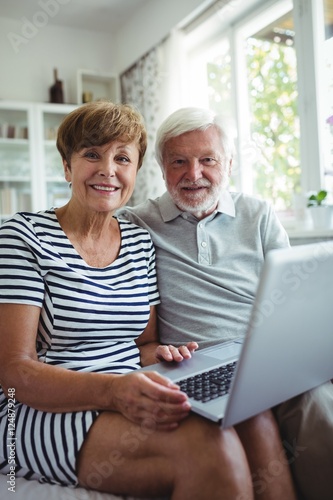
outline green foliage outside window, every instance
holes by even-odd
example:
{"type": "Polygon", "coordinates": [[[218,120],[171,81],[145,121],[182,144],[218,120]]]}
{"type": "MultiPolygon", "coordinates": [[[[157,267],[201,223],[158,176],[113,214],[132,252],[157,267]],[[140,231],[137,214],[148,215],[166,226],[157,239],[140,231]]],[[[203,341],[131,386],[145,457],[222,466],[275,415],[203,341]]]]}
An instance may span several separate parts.
{"type": "Polygon", "coordinates": [[[291,207],[293,192],[300,192],[300,184],[299,123],[297,109],[297,80],[295,48],[282,44],[251,38],[247,42],[247,57],[248,79],[250,106],[253,119],[251,126],[252,138],[261,151],[255,171],[255,194],[267,199],[271,199],[277,210],[285,210],[291,207]]]}
{"type": "MultiPolygon", "coordinates": [[[[253,166],[253,194],[261,198],[271,200],[276,210],[287,210],[292,207],[293,193],[300,191],[299,120],[297,110],[297,76],[295,51],[293,47],[282,44],[250,37],[246,42],[245,51],[247,61],[249,102],[251,121],[251,137],[259,153],[253,166]]],[[[224,54],[207,65],[210,106],[217,111],[232,115],[231,104],[231,71],[230,58],[228,54],[224,54]]],[[[241,168],[247,168],[246,164],[241,168]]]]}

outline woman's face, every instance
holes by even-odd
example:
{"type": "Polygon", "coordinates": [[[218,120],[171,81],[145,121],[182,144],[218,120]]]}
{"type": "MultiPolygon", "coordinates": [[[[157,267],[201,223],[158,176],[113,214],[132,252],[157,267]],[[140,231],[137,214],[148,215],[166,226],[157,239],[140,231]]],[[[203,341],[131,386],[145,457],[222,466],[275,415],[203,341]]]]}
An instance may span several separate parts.
{"type": "Polygon", "coordinates": [[[109,212],[114,213],[118,208],[127,203],[134,189],[138,165],[139,155],[138,146],[134,143],[130,143],[126,144],[118,140],[99,146],[93,146],[84,148],[78,152],[73,154],[71,158],[70,167],[65,160],[64,163],[65,177],[67,181],[72,183],[72,200],[79,203],[83,209],[98,212],[109,212]]]}

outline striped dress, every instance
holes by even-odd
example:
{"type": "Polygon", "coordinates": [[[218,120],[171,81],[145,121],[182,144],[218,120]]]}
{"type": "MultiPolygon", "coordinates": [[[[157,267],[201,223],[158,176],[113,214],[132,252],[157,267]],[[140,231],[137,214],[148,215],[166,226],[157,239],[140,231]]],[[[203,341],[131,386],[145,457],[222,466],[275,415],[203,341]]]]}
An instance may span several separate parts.
{"type": "MultiPolygon", "coordinates": [[[[104,268],[94,268],[86,264],[71,244],[58,223],[55,211],[51,210],[37,213],[18,213],[0,227],[0,303],[32,304],[41,308],[36,344],[39,361],[72,370],[109,373],[125,373],[140,367],[140,355],[134,340],[145,330],[149,317],[150,306],[159,302],[156,279],[154,247],[147,231],[127,221],[118,220],[121,233],[121,245],[118,257],[112,264],[104,268]]],[[[88,411],[68,413],[50,413],[36,410],[15,400],[15,412],[12,412],[12,401],[6,398],[0,386],[0,472],[8,474],[15,454],[16,475],[47,482],[73,485],[77,484],[75,465],[77,455],[90,427],[98,415],[98,411],[88,411]],[[15,422],[9,417],[15,413],[15,422]]]]}

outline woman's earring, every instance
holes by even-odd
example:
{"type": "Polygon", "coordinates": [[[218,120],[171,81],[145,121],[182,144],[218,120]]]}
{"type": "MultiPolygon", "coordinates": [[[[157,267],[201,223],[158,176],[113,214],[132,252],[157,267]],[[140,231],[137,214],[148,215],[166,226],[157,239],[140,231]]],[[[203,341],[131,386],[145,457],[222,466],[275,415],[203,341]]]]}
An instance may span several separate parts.
{"type": "Polygon", "coordinates": [[[71,190],[72,185],[71,181],[70,183],[69,181],[69,187],[71,190]]]}

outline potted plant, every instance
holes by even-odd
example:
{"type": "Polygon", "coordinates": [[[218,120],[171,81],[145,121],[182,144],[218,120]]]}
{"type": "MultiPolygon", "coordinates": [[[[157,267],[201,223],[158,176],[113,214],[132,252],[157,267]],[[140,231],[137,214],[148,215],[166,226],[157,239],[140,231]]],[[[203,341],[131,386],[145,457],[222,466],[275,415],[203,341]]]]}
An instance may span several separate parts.
{"type": "Polygon", "coordinates": [[[326,204],[328,193],[326,190],[321,190],[314,192],[308,196],[308,200],[307,207],[310,208],[310,213],[312,218],[314,229],[330,229],[332,222],[332,205],[326,204]]]}

